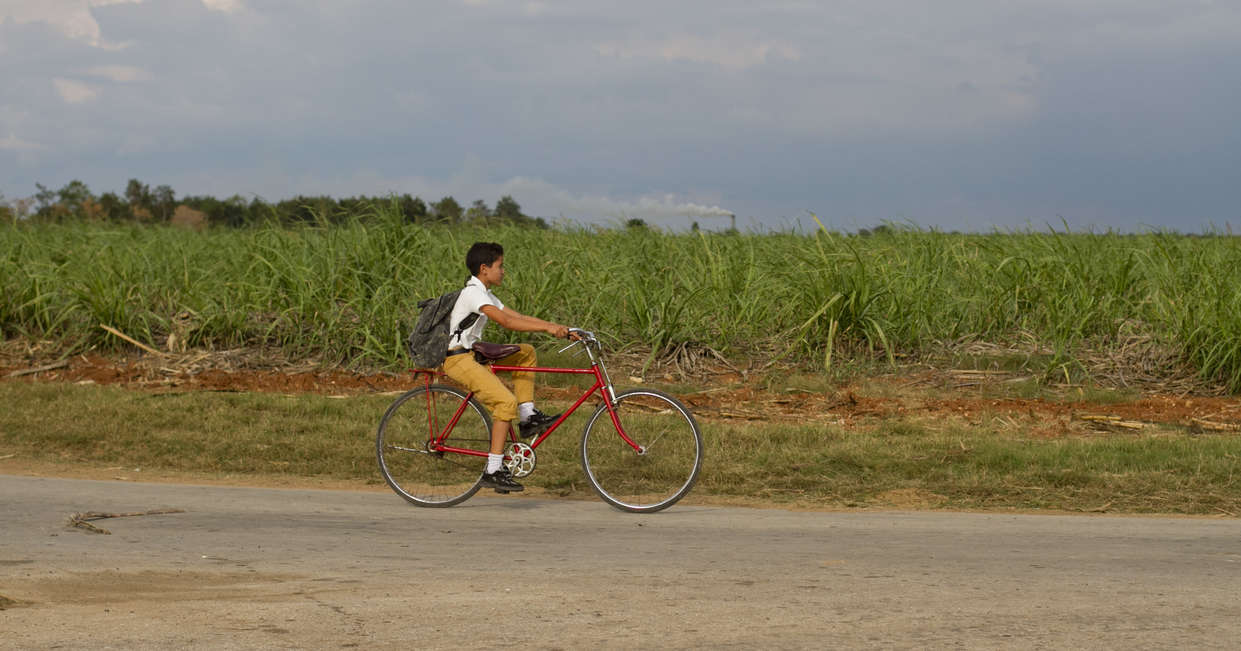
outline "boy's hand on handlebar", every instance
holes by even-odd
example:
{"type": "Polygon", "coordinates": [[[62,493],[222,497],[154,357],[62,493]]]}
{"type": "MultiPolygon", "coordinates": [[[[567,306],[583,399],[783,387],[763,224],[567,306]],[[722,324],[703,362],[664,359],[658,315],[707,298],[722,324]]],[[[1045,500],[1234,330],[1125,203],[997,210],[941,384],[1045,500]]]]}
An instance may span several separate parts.
{"type": "Polygon", "coordinates": [[[551,324],[547,331],[548,333],[557,338],[562,338],[566,339],[570,338],[569,327],[557,324],[551,324]]]}

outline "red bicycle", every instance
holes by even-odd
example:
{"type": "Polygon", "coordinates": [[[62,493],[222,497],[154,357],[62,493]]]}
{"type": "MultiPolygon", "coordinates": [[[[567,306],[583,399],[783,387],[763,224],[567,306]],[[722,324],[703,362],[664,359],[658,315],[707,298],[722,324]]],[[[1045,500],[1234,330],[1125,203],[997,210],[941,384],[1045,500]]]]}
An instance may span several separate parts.
{"type": "MultiPolygon", "coordinates": [[[[671,506],[691,491],[702,465],[703,447],[701,432],[690,410],[675,398],[658,390],[642,388],[616,392],[605,368],[599,342],[592,332],[573,329],[580,339],[559,352],[581,345],[589,358],[589,368],[517,367],[491,364],[492,372],[505,371],[594,375],[594,383],[543,433],[526,444],[511,429],[503,463],[517,479],[531,474],[537,465],[536,449],[590,397],[597,395],[600,403],[586,423],[580,443],[580,459],[587,481],[603,500],[622,511],[651,513],[671,506]]],[[[377,431],[376,448],[380,470],[391,489],[410,502],[422,507],[449,507],[462,502],[478,492],[490,444],[491,416],[469,392],[433,381],[444,374],[420,368],[425,384],[400,396],[386,411],[377,431]]]]}

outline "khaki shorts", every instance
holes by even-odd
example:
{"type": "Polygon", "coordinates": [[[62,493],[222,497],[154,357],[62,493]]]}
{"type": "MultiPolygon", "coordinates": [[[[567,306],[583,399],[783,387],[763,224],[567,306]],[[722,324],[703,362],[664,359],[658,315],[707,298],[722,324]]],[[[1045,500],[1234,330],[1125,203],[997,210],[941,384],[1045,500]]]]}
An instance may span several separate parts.
{"type": "MultiPolygon", "coordinates": [[[[490,411],[493,418],[500,421],[512,421],[517,419],[517,404],[534,401],[534,372],[514,372],[512,391],[488,368],[475,360],[473,354],[466,353],[446,357],[443,369],[446,375],[475,394],[479,401],[490,411]]],[[[514,354],[496,361],[500,365],[535,367],[537,361],[533,346],[520,343],[520,350],[514,354]]]]}

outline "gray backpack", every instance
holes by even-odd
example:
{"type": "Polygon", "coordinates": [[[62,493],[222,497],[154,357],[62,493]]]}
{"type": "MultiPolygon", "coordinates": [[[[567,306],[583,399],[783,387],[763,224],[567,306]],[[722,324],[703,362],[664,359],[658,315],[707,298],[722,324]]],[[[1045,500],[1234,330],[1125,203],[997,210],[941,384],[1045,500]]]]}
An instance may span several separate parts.
{"type": "Polygon", "coordinates": [[[476,312],[464,318],[455,330],[450,332],[450,318],[461,288],[436,298],[423,300],[418,303],[420,313],[417,321],[408,339],[408,349],[413,365],[417,368],[436,368],[443,364],[446,357],[449,341],[474,324],[479,316],[476,312]]]}

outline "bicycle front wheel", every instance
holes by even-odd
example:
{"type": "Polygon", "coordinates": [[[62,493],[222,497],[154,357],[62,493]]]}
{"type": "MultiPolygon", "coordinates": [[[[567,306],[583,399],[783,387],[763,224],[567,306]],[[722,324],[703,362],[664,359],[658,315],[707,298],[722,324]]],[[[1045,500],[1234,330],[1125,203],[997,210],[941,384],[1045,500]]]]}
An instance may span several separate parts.
{"type": "Polygon", "coordinates": [[[376,450],[380,469],[389,486],[399,495],[415,505],[427,507],[449,507],[464,501],[478,491],[490,444],[491,419],[479,403],[460,390],[444,385],[432,385],[409,391],[398,398],[388,409],[379,426],[376,442],[376,450]],[[459,409],[461,414],[448,436],[443,439],[443,445],[482,452],[482,456],[432,450],[432,441],[447,428],[459,409]]]}
{"type": "Polygon", "coordinates": [[[700,471],[703,455],[702,435],[690,411],[676,399],[662,392],[649,389],[634,389],[617,394],[615,404],[617,419],[624,432],[640,449],[635,449],[618,434],[605,404],[598,407],[587,424],[581,442],[581,461],[588,481],[601,498],[616,508],[631,512],[655,512],[674,504],[690,491],[700,471]]]}

